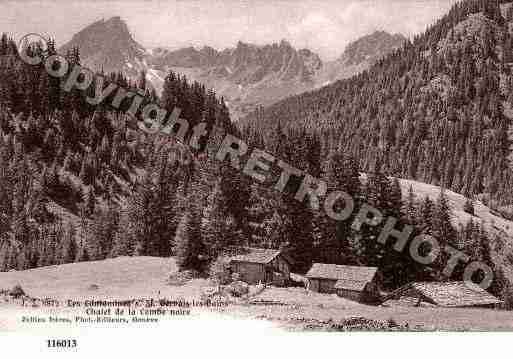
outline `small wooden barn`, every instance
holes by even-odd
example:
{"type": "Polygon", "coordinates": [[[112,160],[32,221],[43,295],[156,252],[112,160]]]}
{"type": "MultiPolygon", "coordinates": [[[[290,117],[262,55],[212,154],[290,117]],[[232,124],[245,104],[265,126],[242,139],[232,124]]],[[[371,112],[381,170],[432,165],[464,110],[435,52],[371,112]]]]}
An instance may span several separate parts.
{"type": "Polygon", "coordinates": [[[379,288],[377,276],[377,267],[364,267],[315,263],[306,275],[309,281],[309,290],[322,293],[336,293],[342,297],[356,301],[368,301],[379,297],[379,288]]]}
{"type": "Polygon", "coordinates": [[[471,282],[417,282],[408,284],[398,289],[389,295],[385,300],[384,305],[429,306],[454,307],[475,307],[492,308],[501,304],[501,301],[477,285],[471,282]]]}
{"type": "Polygon", "coordinates": [[[257,248],[242,248],[240,254],[230,257],[230,266],[232,273],[238,273],[241,280],[249,284],[265,283],[268,284],[272,283],[281,285],[285,285],[290,280],[290,275],[291,259],[280,250],[276,250],[257,248]]]}

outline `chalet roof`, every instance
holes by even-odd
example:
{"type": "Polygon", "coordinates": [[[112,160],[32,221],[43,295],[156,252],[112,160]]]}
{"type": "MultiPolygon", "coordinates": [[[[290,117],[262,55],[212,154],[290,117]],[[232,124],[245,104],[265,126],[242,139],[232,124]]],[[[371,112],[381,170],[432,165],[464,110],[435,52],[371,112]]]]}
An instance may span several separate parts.
{"type": "Polygon", "coordinates": [[[418,294],[422,295],[423,299],[434,304],[446,307],[461,307],[500,304],[501,301],[477,285],[471,282],[420,282],[409,284],[397,290],[393,296],[397,298],[405,294],[418,294]]]}
{"type": "Polygon", "coordinates": [[[240,254],[230,257],[230,262],[244,262],[264,264],[268,264],[279,255],[282,254],[280,250],[265,249],[259,248],[244,248],[243,251],[244,253],[240,254]]]}
{"type": "Polygon", "coordinates": [[[323,279],[338,280],[337,284],[340,289],[362,288],[354,290],[361,290],[365,285],[373,280],[378,268],[374,267],[368,267],[350,266],[329,264],[315,263],[306,275],[307,278],[314,279],[323,279]]]}
{"type": "Polygon", "coordinates": [[[361,280],[349,280],[341,279],[336,282],[336,283],[334,287],[336,289],[340,289],[356,291],[362,291],[366,288],[364,287],[371,281],[361,280]]]}

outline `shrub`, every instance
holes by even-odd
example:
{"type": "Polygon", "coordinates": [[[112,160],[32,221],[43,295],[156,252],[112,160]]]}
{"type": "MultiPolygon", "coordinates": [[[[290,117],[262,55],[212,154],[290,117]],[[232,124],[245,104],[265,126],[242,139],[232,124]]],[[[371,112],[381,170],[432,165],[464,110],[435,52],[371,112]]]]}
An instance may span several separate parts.
{"type": "Polygon", "coordinates": [[[89,285],[87,289],[92,291],[99,290],[99,286],[95,284],[90,284],[92,285],[89,285]]]}
{"type": "Polygon", "coordinates": [[[210,271],[210,278],[220,285],[225,285],[231,283],[231,274],[229,260],[228,258],[220,256],[216,261],[211,264],[210,271]]]}
{"type": "Polygon", "coordinates": [[[464,212],[465,212],[473,216],[475,215],[474,205],[473,204],[472,200],[468,199],[465,203],[463,208],[464,212]]]}
{"type": "Polygon", "coordinates": [[[507,254],[506,257],[506,258],[510,265],[513,265],[513,252],[512,254],[511,252],[507,254]]]}
{"type": "Polygon", "coordinates": [[[513,220],[513,206],[509,205],[511,206],[505,206],[498,208],[498,212],[500,213],[502,217],[509,220],[513,220]]]}
{"type": "Polygon", "coordinates": [[[18,298],[22,296],[26,295],[24,291],[20,285],[18,284],[13,287],[9,293],[9,294],[11,297],[18,298]]]}
{"type": "Polygon", "coordinates": [[[510,284],[506,284],[508,285],[505,285],[501,293],[501,300],[503,301],[502,308],[503,309],[509,310],[513,310],[513,288],[510,284]]]}
{"type": "Polygon", "coordinates": [[[237,281],[226,287],[226,289],[232,296],[237,297],[241,297],[245,295],[249,294],[249,285],[246,283],[241,281],[237,281]]]}
{"type": "Polygon", "coordinates": [[[167,284],[173,286],[182,286],[184,285],[193,279],[198,278],[200,277],[200,273],[198,271],[192,270],[184,270],[176,273],[171,274],[167,281],[167,284]]]}

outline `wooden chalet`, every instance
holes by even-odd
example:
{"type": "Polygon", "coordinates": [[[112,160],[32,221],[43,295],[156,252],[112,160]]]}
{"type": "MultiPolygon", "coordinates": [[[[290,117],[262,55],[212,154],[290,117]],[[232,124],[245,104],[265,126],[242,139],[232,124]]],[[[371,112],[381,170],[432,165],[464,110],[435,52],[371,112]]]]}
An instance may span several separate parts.
{"type": "Polygon", "coordinates": [[[389,295],[385,300],[384,305],[424,306],[422,305],[448,307],[485,307],[492,308],[496,307],[503,302],[498,299],[474,283],[468,282],[417,282],[408,284],[398,289],[389,295]]]}
{"type": "Polygon", "coordinates": [[[257,248],[242,248],[239,254],[230,257],[230,266],[232,273],[238,273],[241,280],[249,284],[265,283],[270,284],[285,285],[290,280],[290,275],[291,259],[280,250],[276,250],[257,248]]]}
{"type": "Polygon", "coordinates": [[[306,275],[309,281],[309,290],[321,293],[335,293],[342,297],[356,301],[368,301],[379,297],[379,290],[376,267],[364,267],[315,263],[306,275]]]}

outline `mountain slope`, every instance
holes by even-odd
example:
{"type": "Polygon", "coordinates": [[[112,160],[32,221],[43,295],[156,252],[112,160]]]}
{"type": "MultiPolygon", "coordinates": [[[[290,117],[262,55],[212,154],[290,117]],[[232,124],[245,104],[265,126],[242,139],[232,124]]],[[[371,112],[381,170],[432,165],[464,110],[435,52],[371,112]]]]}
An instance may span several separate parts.
{"type": "Polygon", "coordinates": [[[358,158],[366,172],[372,172],[376,167],[397,177],[408,178],[443,186],[468,196],[484,195],[494,206],[512,204],[513,173],[508,158],[511,154],[511,140],[507,137],[512,125],[509,110],[513,96],[513,82],[511,74],[513,34],[511,30],[511,19],[504,19],[498,6],[485,1],[469,0],[455,6],[450,13],[414,41],[382,60],[362,74],[312,92],[292,97],[253,114],[240,123],[253,136],[269,137],[276,131],[277,123],[288,130],[306,128],[318,134],[326,143],[326,149],[333,148],[358,158]]]}
{"type": "Polygon", "coordinates": [[[365,62],[373,64],[388,54],[391,49],[396,49],[402,46],[407,40],[405,37],[399,34],[392,35],[382,31],[377,31],[372,34],[363,37],[353,42],[347,46],[343,54],[339,60],[347,65],[353,65],[365,62]]]}
{"type": "Polygon", "coordinates": [[[347,45],[342,55],[335,61],[325,63],[323,67],[316,75],[316,81],[317,87],[325,86],[338,80],[345,79],[355,75],[367,69],[373,65],[379,60],[387,55],[391,52],[401,47],[408,40],[400,34],[391,35],[383,31],[376,31],[357,40],[347,45]]]}
{"type": "MultiPolygon", "coordinates": [[[[452,220],[453,224],[456,228],[465,226],[470,220],[482,223],[490,235],[491,245],[494,264],[503,271],[507,279],[513,282],[513,264],[511,260],[513,257],[513,221],[506,219],[479,201],[474,202],[474,215],[470,215],[464,211],[465,203],[469,200],[465,196],[451,191],[445,191],[452,213],[452,220]]],[[[439,195],[442,188],[428,184],[410,180],[400,179],[400,184],[403,195],[403,199],[406,200],[410,186],[412,187],[415,195],[418,199],[428,197],[434,202],[439,195]]]]}

